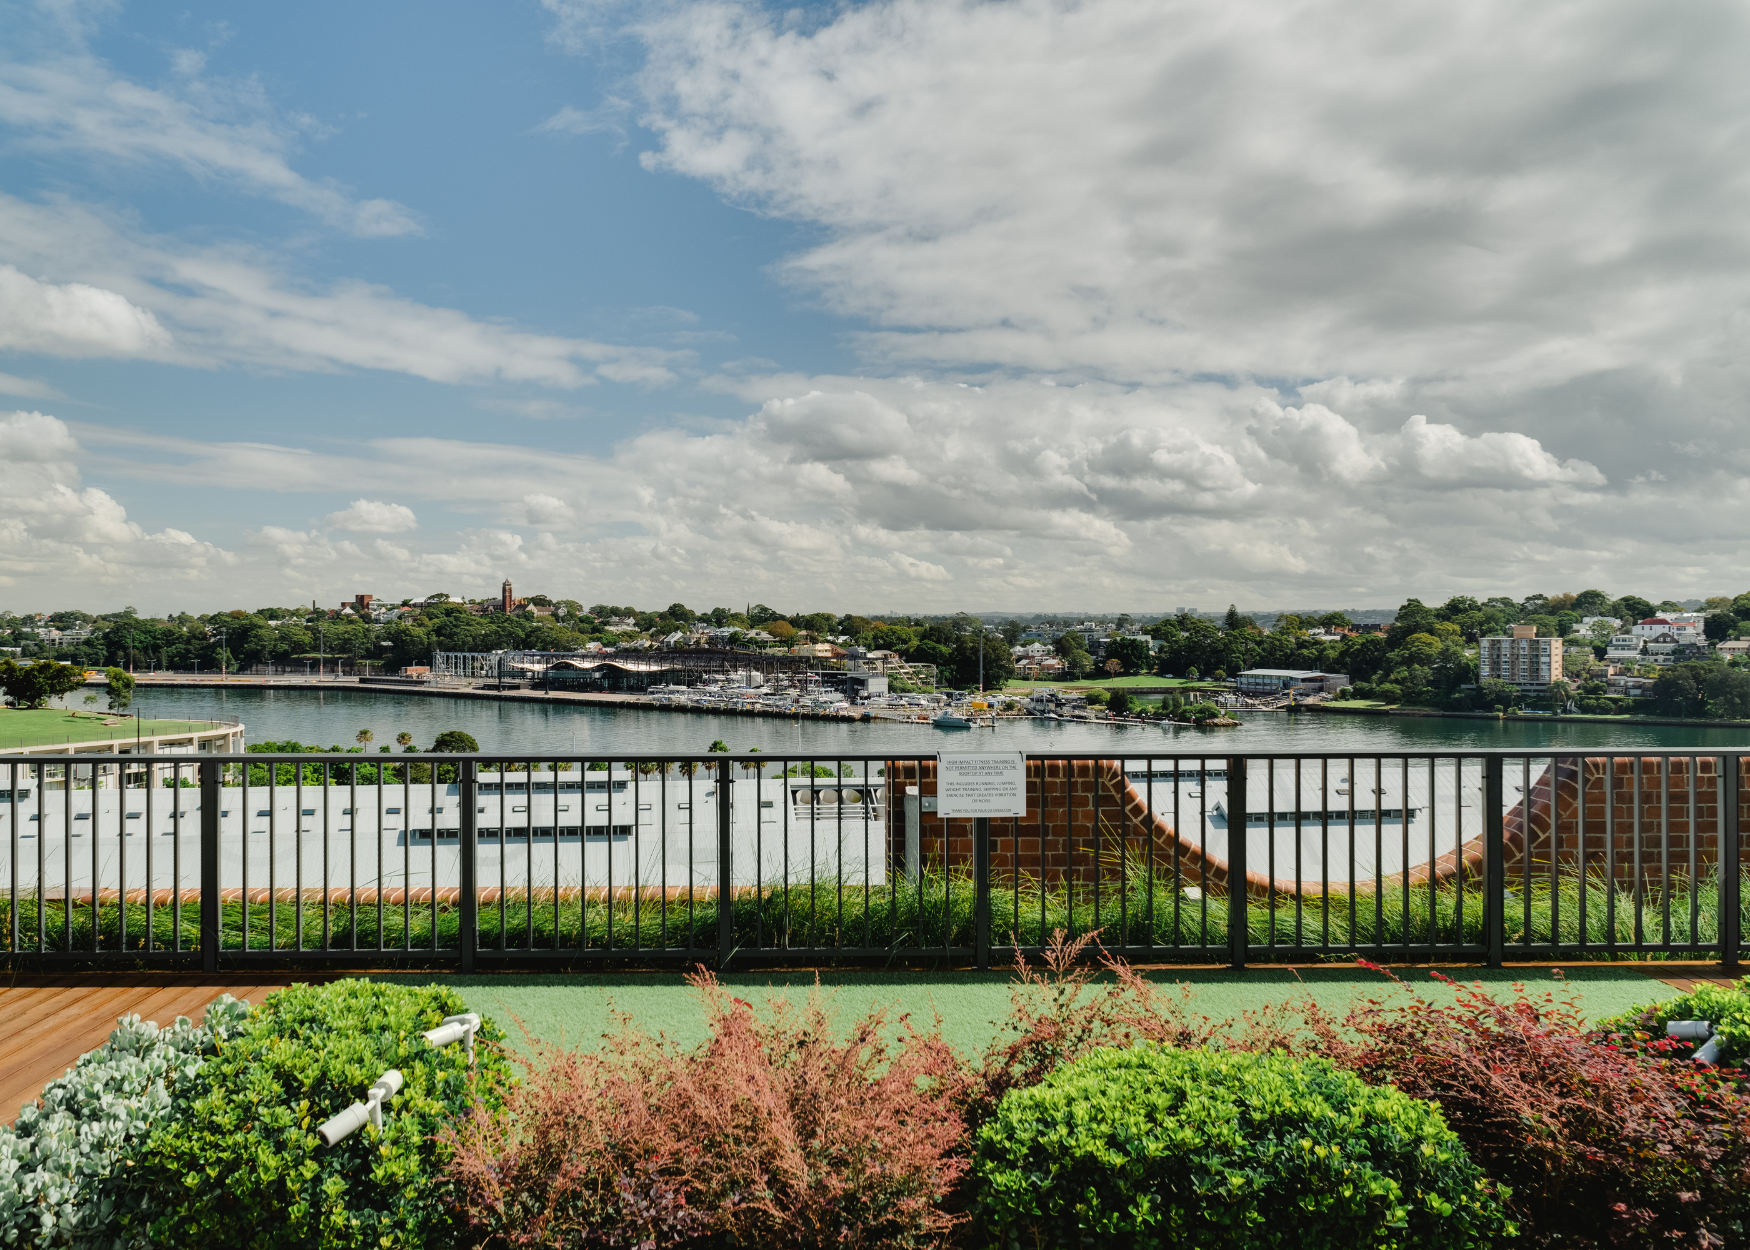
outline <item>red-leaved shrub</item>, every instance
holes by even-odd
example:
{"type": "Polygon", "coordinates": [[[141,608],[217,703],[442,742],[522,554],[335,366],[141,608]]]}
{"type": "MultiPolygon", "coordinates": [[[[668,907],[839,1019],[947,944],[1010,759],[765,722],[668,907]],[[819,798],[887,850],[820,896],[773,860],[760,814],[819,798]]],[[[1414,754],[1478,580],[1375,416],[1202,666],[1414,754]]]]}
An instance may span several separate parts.
{"type": "Polygon", "coordinates": [[[1525,1245],[1543,1247],[1663,1246],[1716,1247],[1745,1244],[1746,1215],[1750,1213],[1750,1102],[1735,1089],[1735,1076],[1699,1070],[1685,1059],[1667,1058],[1662,1044],[1593,1034],[1573,1000],[1528,993],[1519,985],[1511,1001],[1498,1001],[1477,986],[1464,986],[1436,973],[1453,991],[1452,1003],[1441,1005],[1415,994],[1407,1004],[1368,1000],[1347,1015],[1347,1034],[1315,1019],[1313,1047],[1377,1084],[1385,1082],[1438,1105],[1474,1161],[1511,1192],[1508,1204],[1525,1245]]]}
{"type": "Polygon", "coordinates": [[[942,1243],[957,1220],[941,1203],[965,1169],[963,1069],[937,1035],[920,1035],[904,1020],[901,1042],[890,1045],[886,1012],[873,1012],[842,1032],[818,987],[800,1009],[777,1001],[762,1015],[702,971],[690,979],[704,997],[711,1039],[691,1052],[637,1033],[626,1022],[598,1053],[540,1047],[501,1114],[479,1109],[452,1134],[454,1192],[473,1233],[485,1247],[622,1246],[648,1248],[725,1244],[815,1247],[927,1246],[942,1243]]]}

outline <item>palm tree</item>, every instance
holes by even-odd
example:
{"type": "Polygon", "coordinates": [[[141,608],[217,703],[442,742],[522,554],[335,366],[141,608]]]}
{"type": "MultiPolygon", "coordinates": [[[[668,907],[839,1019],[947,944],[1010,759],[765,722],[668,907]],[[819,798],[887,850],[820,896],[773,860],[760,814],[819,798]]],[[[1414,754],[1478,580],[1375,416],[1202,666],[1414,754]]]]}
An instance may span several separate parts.
{"type": "Polygon", "coordinates": [[[413,739],[411,733],[404,731],[396,735],[396,743],[404,749],[412,745],[413,739]]]}
{"type": "Polygon", "coordinates": [[[372,731],[368,729],[361,729],[355,737],[355,741],[362,747],[368,748],[370,744],[374,739],[374,735],[372,731]]]}

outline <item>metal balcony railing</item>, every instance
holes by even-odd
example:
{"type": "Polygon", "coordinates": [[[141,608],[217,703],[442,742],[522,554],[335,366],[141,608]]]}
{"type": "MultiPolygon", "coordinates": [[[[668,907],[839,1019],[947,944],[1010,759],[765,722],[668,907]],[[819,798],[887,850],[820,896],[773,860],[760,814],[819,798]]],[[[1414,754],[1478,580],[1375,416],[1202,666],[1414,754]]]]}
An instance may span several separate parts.
{"type": "Polygon", "coordinates": [[[1480,961],[1684,953],[1736,964],[1742,947],[1744,756],[1703,750],[1621,754],[1474,750],[1425,754],[1026,755],[1024,817],[950,820],[936,812],[936,755],[509,756],[496,754],[253,754],[131,757],[125,773],[79,757],[0,757],[0,952],[18,963],[426,963],[462,968],[533,961],[658,964],[929,960],[980,966],[1094,929],[1107,949],[1146,961],[1291,962],[1336,955],[1480,961]]]}

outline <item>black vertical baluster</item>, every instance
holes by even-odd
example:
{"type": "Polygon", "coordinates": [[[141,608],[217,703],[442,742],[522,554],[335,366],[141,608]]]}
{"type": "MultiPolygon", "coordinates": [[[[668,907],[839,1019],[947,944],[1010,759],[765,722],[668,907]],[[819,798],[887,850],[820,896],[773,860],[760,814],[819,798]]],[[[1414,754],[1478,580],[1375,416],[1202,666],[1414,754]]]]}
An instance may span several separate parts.
{"type": "Polygon", "coordinates": [[[401,841],[403,848],[402,904],[403,920],[403,950],[411,953],[411,922],[414,905],[414,890],[411,873],[411,856],[413,837],[409,814],[411,810],[410,787],[410,766],[404,762],[396,767],[403,790],[400,826],[401,841]]]}
{"type": "Polygon", "coordinates": [[[1668,948],[1672,940],[1670,906],[1670,805],[1671,757],[1667,755],[1660,757],[1661,816],[1661,832],[1660,836],[1662,945],[1668,948]]]}
{"type": "MultiPolygon", "coordinates": [[[[1410,865],[1409,770],[1409,756],[1400,757],[1400,801],[1399,812],[1401,855],[1400,865],[1402,904],[1402,945],[1407,948],[1412,945],[1410,865]]],[[[1384,821],[1383,794],[1380,798],[1379,819],[1382,826],[1384,821]]]]}
{"type": "MultiPolygon", "coordinates": [[[[535,804],[535,764],[533,760],[525,760],[524,851],[523,885],[525,904],[525,950],[534,950],[533,909],[534,893],[533,866],[533,808],[535,804]]],[[[634,770],[633,802],[634,838],[636,840],[637,796],[636,780],[638,773],[634,770]]]]}
{"type": "Polygon", "coordinates": [[[1267,842],[1267,885],[1266,908],[1267,930],[1266,944],[1273,954],[1277,937],[1276,913],[1277,909],[1276,884],[1276,840],[1277,806],[1275,799],[1275,773],[1277,761],[1273,758],[1266,761],[1267,799],[1265,827],[1267,842]]]}
{"type": "Polygon", "coordinates": [[[810,807],[809,899],[808,908],[809,937],[808,946],[812,948],[819,944],[819,912],[817,870],[819,860],[818,849],[818,827],[821,804],[817,773],[818,765],[812,757],[808,762],[808,770],[811,802],[810,807]]]}
{"type": "Polygon", "coordinates": [[[1552,755],[1549,764],[1549,948],[1553,953],[1561,949],[1561,783],[1561,758],[1552,755]]]}
{"type": "MultiPolygon", "coordinates": [[[[1183,774],[1183,757],[1175,756],[1172,763],[1173,779],[1172,791],[1174,840],[1172,850],[1173,872],[1173,933],[1172,944],[1175,948],[1182,944],[1182,932],[1181,923],[1184,886],[1181,863],[1182,828],[1180,791],[1183,774]]],[[[1044,857],[1042,846],[1040,859],[1043,865],[1044,857]]],[[[1207,934],[1202,943],[1207,945],[1207,934]]]]}
{"type": "MultiPolygon", "coordinates": [[[[156,937],[154,927],[154,888],[155,884],[154,865],[155,854],[154,850],[155,828],[146,830],[144,861],[144,918],[145,926],[143,949],[149,956],[156,948],[156,937]]],[[[170,794],[171,813],[173,822],[179,793],[177,782],[179,765],[170,764],[171,775],[170,794]]]]}
{"type": "Polygon", "coordinates": [[[1531,803],[1532,799],[1532,785],[1529,772],[1530,756],[1522,757],[1521,811],[1522,845],[1521,901],[1522,917],[1521,946],[1529,946],[1532,941],[1531,908],[1531,897],[1533,838],[1531,803]]]}
{"type": "Polygon", "coordinates": [[[1487,965],[1498,968],[1504,961],[1504,942],[1506,875],[1504,839],[1504,758],[1492,753],[1483,759],[1482,807],[1484,854],[1484,899],[1483,918],[1487,965]]]}
{"type": "Polygon", "coordinates": [[[660,870],[659,885],[660,897],[659,922],[660,945],[664,952],[668,950],[669,888],[667,853],[667,826],[669,809],[667,803],[666,785],[668,776],[668,769],[666,765],[661,778],[659,806],[661,814],[658,824],[660,870]]]}
{"type": "MultiPolygon", "coordinates": [[[[615,785],[614,772],[616,761],[608,760],[607,802],[606,849],[605,923],[604,956],[610,956],[613,950],[614,934],[614,873],[615,785]]],[[[721,894],[718,899],[720,914],[725,904],[721,894]]]]}
{"type": "Polygon", "coordinates": [[[717,784],[717,893],[718,909],[717,964],[720,972],[726,968],[732,958],[734,947],[734,933],[732,908],[733,878],[732,852],[733,834],[731,760],[726,757],[719,762],[717,784]]]}
{"type": "Polygon", "coordinates": [[[861,762],[863,781],[862,790],[863,800],[861,804],[863,849],[862,869],[864,900],[864,948],[869,949],[873,947],[871,924],[872,892],[872,864],[870,851],[871,837],[871,813],[873,808],[875,788],[869,781],[869,761],[866,757],[861,762]]]}
{"type": "Polygon", "coordinates": [[[834,944],[835,950],[842,950],[844,943],[844,868],[843,861],[844,823],[843,819],[845,806],[842,780],[846,766],[842,757],[835,757],[833,766],[834,774],[834,785],[838,787],[839,803],[835,806],[832,833],[835,849],[835,869],[834,878],[835,908],[834,944]]]}
{"type": "MultiPolygon", "coordinates": [[[[384,822],[384,798],[386,787],[386,767],[380,762],[375,765],[375,807],[374,834],[376,845],[377,926],[377,940],[376,949],[380,952],[386,950],[385,919],[385,905],[386,879],[383,844],[384,822]]],[[[353,823],[356,838],[357,822],[357,810],[355,806],[353,823]]]]}
{"type": "MultiPolygon", "coordinates": [[[[15,957],[19,954],[19,877],[20,873],[19,852],[22,835],[23,805],[19,796],[18,774],[19,766],[15,760],[8,763],[9,804],[11,825],[9,856],[9,870],[8,953],[15,957]]],[[[40,793],[40,785],[34,792],[40,793]]]]}
{"type": "Polygon", "coordinates": [[[322,851],[323,857],[322,892],[322,950],[326,952],[332,948],[332,870],[330,808],[330,798],[333,782],[331,761],[324,760],[322,764],[322,795],[320,807],[322,851]]]}
{"type": "MultiPolygon", "coordinates": [[[[358,816],[357,788],[359,765],[355,763],[348,768],[347,825],[349,866],[349,907],[350,949],[356,952],[358,948],[358,840],[357,836],[358,816]]],[[[327,812],[329,804],[325,803],[325,827],[328,821],[327,812]]]]}
{"type": "MultiPolygon", "coordinates": [[[[458,954],[460,972],[467,974],[475,971],[478,940],[478,881],[477,865],[478,843],[478,762],[471,757],[458,764],[457,780],[459,808],[458,817],[458,954]]],[[[557,809],[557,790],[555,790],[555,809],[557,809]]]]}
{"type": "MultiPolygon", "coordinates": [[[[1228,835],[1228,915],[1229,965],[1235,968],[1244,968],[1249,954],[1248,835],[1249,812],[1247,758],[1235,755],[1227,760],[1228,835]]],[[[1265,765],[1273,770],[1273,761],[1267,760],[1265,765]]]]}
{"type": "MultiPolygon", "coordinates": [[[[1383,758],[1376,756],[1373,761],[1375,773],[1370,800],[1373,806],[1373,824],[1375,836],[1375,919],[1374,942],[1376,947],[1383,949],[1386,945],[1383,912],[1383,896],[1385,892],[1385,876],[1383,872],[1383,835],[1384,831],[1383,804],[1383,758]]],[[[1357,788],[1352,782],[1351,790],[1357,788]]]]}
{"type": "Polygon", "coordinates": [[[1577,759],[1578,766],[1576,824],[1576,878],[1578,887],[1576,906],[1577,943],[1582,949],[1590,943],[1587,915],[1588,891],[1588,854],[1586,836],[1587,814],[1587,778],[1585,772],[1587,761],[1583,756],[1577,759]]]}
{"type": "Polygon", "coordinates": [[[1617,845],[1615,811],[1616,772],[1614,755],[1606,758],[1604,793],[1605,803],[1606,919],[1606,948],[1613,953],[1616,946],[1616,857],[1617,845]]]}
{"type": "MultiPolygon", "coordinates": [[[[100,765],[94,765],[92,771],[90,829],[91,862],[90,911],[91,935],[91,949],[94,954],[99,950],[100,926],[100,898],[99,889],[101,822],[100,797],[101,778],[99,773],[100,765]]],[[[118,807],[118,825],[125,824],[126,791],[124,785],[126,775],[119,762],[116,766],[118,807]]]]}
{"type": "Polygon", "coordinates": [[[1295,806],[1294,827],[1295,838],[1294,859],[1295,884],[1294,907],[1294,921],[1295,925],[1294,944],[1297,948],[1304,945],[1304,931],[1303,878],[1304,872],[1302,843],[1304,835],[1303,809],[1302,760],[1298,756],[1293,759],[1293,782],[1295,806]]]}
{"type": "MultiPolygon", "coordinates": [[[[1320,765],[1321,879],[1320,901],[1321,905],[1321,947],[1327,950],[1331,947],[1329,889],[1330,884],[1329,861],[1329,818],[1331,791],[1329,780],[1329,757],[1321,757],[1320,765]]],[[[1353,873],[1351,864],[1351,878],[1353,873]]]]}
{"type": "Polygon", "coordinates": [[[222,765],[214,760],[201,765],[202,791],[200,845],[200,939],[203,973],[217,973],[219,966],[220,887],[219,856],[221,831],[222,765]]]}
{"type": "Polygon", "coordinates": [[[294,764],[294,841],[295,861],[294,868],[295,882],[294,927],[295,949],[301,952],[305,948],[304,929],[304,913],[305,895],[302,872],[304,864],[303,850],[302,793],[305,775],[305,764],[294,764]]]}
{"type": "Polygon", "coordinates": [[[1093,822],[1092,829],[1094,873],[1092,930],[1099,930],[1103,927],[1102,916],[1102,898],[1104,883],[1104,868],[1102,857],[1104,846],[1101,795],[1102,789],[1099,762],[1095,760],[1090,771],[1093,794],[1093,822]]]}
{"type": "Polygon", "coordinates": [[[1697,774],[1699,770],[1699,757],[1692,755],[1687,760],[1688,800],[1688,894],[1690,902],[1687,940],[1692,946],[1700,942],[1699,928],[1698,849],[1700,839],[1697,822],[1697,774]]]}
{"type": "Polygon", "coordinates": [[[1735,971],[1739,965],[1742,934],[1741,889],[1741,756],[1724,754],[1718,761],[1717,785],[1720,876],[1720,914],[1719,931],[1721,962],[1727,968],[1735,971]]]}
{"type": "Polygon", "coordinates": [[[1633,800],[1634,804],[1632,820],[1633,841],[1633,940],[1637,949],[1644,944],[1643,915],[1643,840],[1642,817],[1643,805],[1642,776],[1644,756],[1637,752],[1633,758],[1633,800]]]}
{"type": "MultiPolygon", "coordinates": [[[[1426,873],[1428,904],[1428,940],[1430,948],[1439,946],[1439,930],[1437,910],[1438,894],[1436,873],[1438,856],[1437,837],[1436,757],[1431,755],[1428,760],[1428,865],[1426,873]]],[[[1404,818],[1407,829],[1410,818],[1410,796],[1406,790],[1405,799],[1404,818]]]]}
{"type": "MultiPolygon", "coordinates": [[[[1357,928],[1358,906],[1355,861],[1356,837],[1355,796],[1360,784],[1354,757],[1348,757],[1345,777],[1348,783],[1347,838],[1349,871],[1348,908],[1347,928],[1349,944],[1353,947],[1359,947],[1357,928]]],[[[1379,866],[1376,858],[1375,871],[1377,877],[1379,866]]],[[[1377,898],[1378,891],[1377,886],[1374,892],[1377,898]]]]}
{"type": "MultiPolygon", "coordinates": [[[[1208,833],[1209,828],[1207,791],[1210,771],[1208,757],[1199,757],[1198,766],[1199,845],[1200,849],[1199,880],[1199,900],[1201,943],[1205,948],[1211,947],[1208,910],[1210,881],[1209,876],[1208,833]]],[[[1231,841],[1232,819],[1228,821],[1231,841]]],[[[1227,780],[1231,784],[1231,776],[1227,780]]],[[[1231,792],[1229,796],[1231,808],[1231,792]]]]}
{"type": "MultiPolygon", "coordinates": [[[[1155,913],[1157,882],[1157,833],[1159,824],[1155,810],[1153,784],[1156,767],[1156,760],[1151,756],[1146,761],[1147,814],[1143,832],[1145,851],[1147,858],[1146,873],[1147,879],[1146,914],[1143,922],[1147,940],[1146,945],[1152,950],[1157,944],[1155,913]]],[[[1018,835],[1016,849],[1018,858],[1018,835]]]]}
{"type": "MultiPolygon", "coordinates": [[[[508,867],[508,816],[507,799],[510,782],[510,760],[496,760],[498,771],[498,790],[497,847],[499,874],[498,911],[498,950],[508,952],[508,867]]],[[[610,804],[612,789],[612,772],[610,763],[608,789],[610,804]]],[[[608,849],[611,856],[611,836],[608,849]]]]}

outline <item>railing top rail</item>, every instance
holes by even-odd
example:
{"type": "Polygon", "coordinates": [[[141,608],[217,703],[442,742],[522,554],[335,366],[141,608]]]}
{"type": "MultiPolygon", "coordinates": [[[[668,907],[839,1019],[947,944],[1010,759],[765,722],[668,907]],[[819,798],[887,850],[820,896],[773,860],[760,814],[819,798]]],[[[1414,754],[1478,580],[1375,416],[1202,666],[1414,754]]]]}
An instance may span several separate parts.
{"type": "MultiPolygon", "coordinates": [[[[406,762],[475,763],[701,763],[768,764],[805,761],[935,761],[938,751],[781,751],[745,753],[627,752],[525,752],[510,750],[490,752],[406,752],[206,753],[190,756],[164,756],[160,762],[277,763],[281,762],[396,763],[406,762]]],[[[1640,757],[1712,759],[1750,755],[1750,745],[1727,748],[1690,748],[1625,745],[1564,748],[1530,748],[1458,747],[1420,751],[1355,751],[1351,750],[1301,751],[1169,750],[1121,747],[1101,752],[1023,752],[1028,761],[1215,760],[1278,761],[1318,759],[1412,761],[1497,758],[1519,760],[1640,757]]],[[[18,761],[54,762],[59,757],[19,756],[18,761]]],[[[986,750],[1004,750],[993,745],[986,750]]]]}

